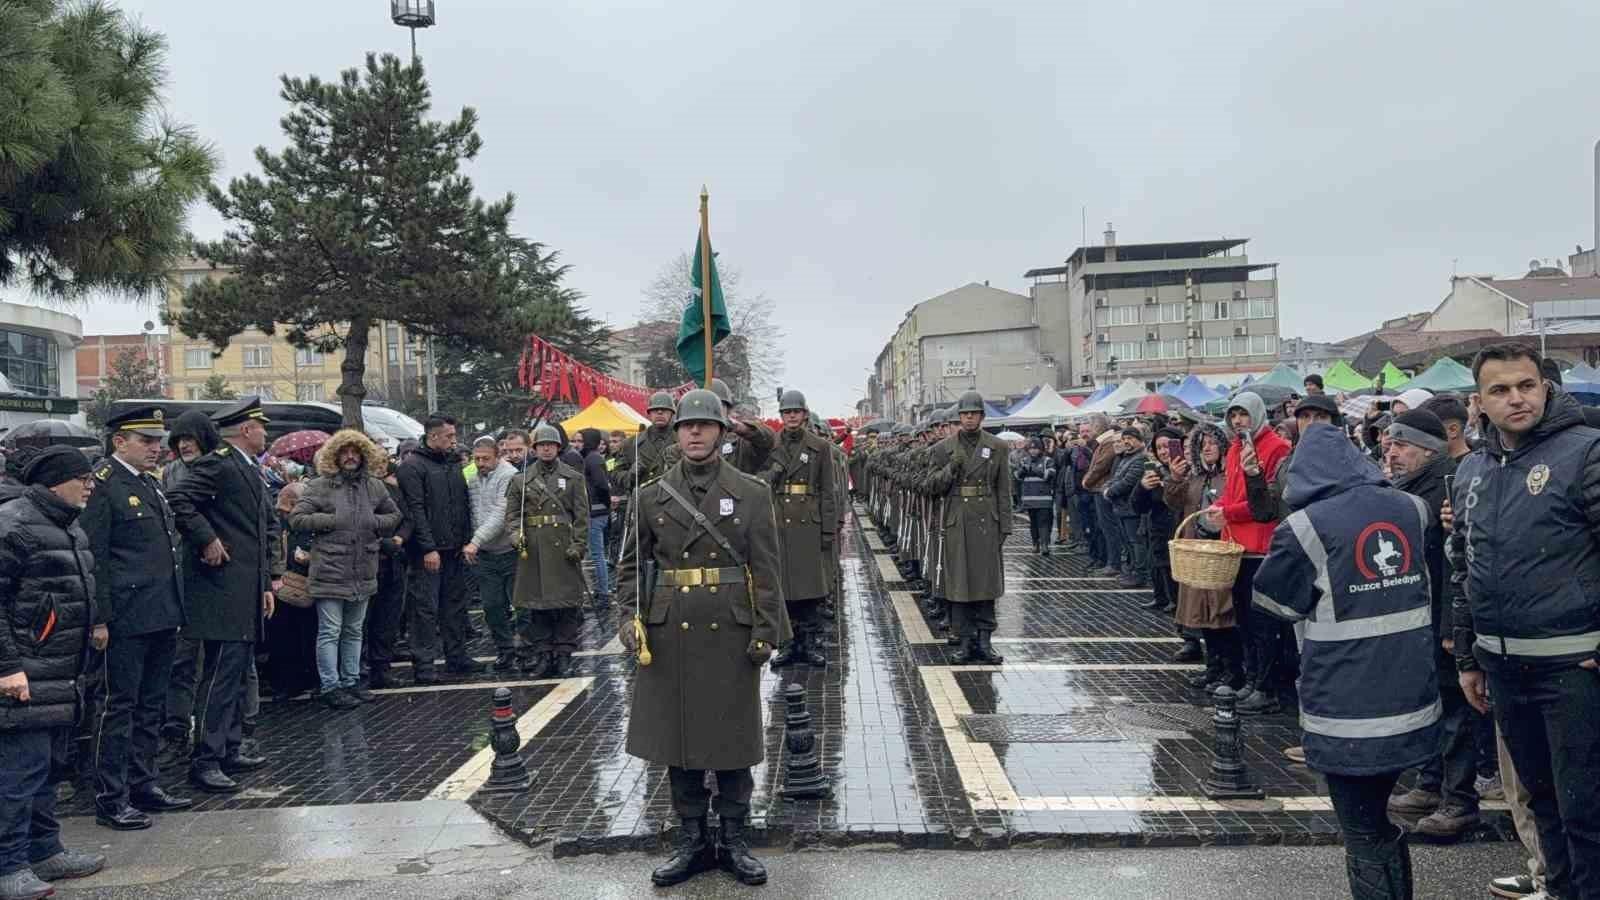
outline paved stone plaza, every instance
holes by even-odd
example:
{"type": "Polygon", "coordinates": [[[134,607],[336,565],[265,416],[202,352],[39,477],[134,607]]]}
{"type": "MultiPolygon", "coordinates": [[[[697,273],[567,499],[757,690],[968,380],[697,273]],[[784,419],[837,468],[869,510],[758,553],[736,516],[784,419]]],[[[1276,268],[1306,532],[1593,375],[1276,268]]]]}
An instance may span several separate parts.
{"type": "MultiPolygon", "coordinates": [[[[1212,761],[1210,711],[1182,678],[1200,667],[1169,661],[1179,644],[1169,618],[1138,608],[1150,596],[1089,575],[1086,560],[1063,555],[1040,559],[1025,548],[1025,527],[1006,550],[1008,594],[1001,602],[995,645],[1007,658],[1004,666],[951,665],[949,648],[921,612],[875,532],[852,521],[844,537],[846,593],[839,604],[826,669],[766,670],[768,764],[757,769],[752,821],[758,843],[771,847],[886,845],[906,848],[1095,847],[1334,843],[1339,834],[1316,774],[1281,754],[1299,738],[1293,714],[1244,719],[1245,762],[1266,800],[1216,803],[1201,786],[1212,761]],[[820,800],[783,799],[784,686],[804,685],[832,795],[820,800]]],[[[612,634],[613,610],[587,611],[579,673],[573,679],[537,681],[491,675],[437,686],[380,691],[376,703],[339,713],[304,698],[264,704],[258,735],[271,765],[243,777],[245,792],[231,797],[198,796],[197,812],[425,801],[467,801],[478,813],[516,838],[559,855],[657,849],[672,818],[664,769],[647,765],[623,752],[632,664],[612,634]],[[493,755],[488,746],[490,697],[497,686],[511,687],[526,764],[538,775],[530,792],[505,796],[481,792],[493,755]]],[[[1509,818],[1491,803],[1471,841],[1509,837],[1509,818]]],[[[79,797],[65,812],[86,815],[89,798],[79,797]]],[[[181,770],[169,774],[170,787],[187,792],[181,770]]]]}

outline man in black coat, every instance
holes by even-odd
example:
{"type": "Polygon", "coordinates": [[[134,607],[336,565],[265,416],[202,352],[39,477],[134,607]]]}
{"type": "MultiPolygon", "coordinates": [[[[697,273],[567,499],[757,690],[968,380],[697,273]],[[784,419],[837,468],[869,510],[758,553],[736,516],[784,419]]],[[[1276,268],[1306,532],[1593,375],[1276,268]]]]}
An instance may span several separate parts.
{"type": "Polygon", "coordinates": [[[266,759],[241,753],[246,679],[256,643],[261,637],[263,617],[271,618],[274,607],[274,553],[279,527],[257,458],[265,449],[267,420],[258,397],[250,397],[212,417],[226,444],[196,460],[168,498],[190,552],[199,554],[199,564],[189,566],[184,592],[187,637],[204,641],[204,673],[196,694],[208,699],[196,727],[196,743],[190,761],[190,783],[212,793],[235,793],[241,788],[229,775],[260,768],[266,759]]]}
{"type": "Polygon", "coordinates": [[[155,758],[179,628],[183,623],[183,584],[177,528],[170,509],[153,473],[165,435],[162,409],[141,406],[107,421],[113,453],[95,471],[96,487],[80,520],[95,558],[96,604],[95,624],[108,627],[105,709],[95,747],[97,823],[116,830],[144,829],[152,824],[146,811],[163,812],[189,808],[193,801],[168,795],[158,784],[155,758]]]}
{"type": "Polygon", "coordinates": [[[436,413],[427,417],[423,444],[402,462],[397,475],[405,516],[412,529],[406,548],[409,565],[409,637],[413,658],[413,680],[418,684],[438,683],[435,663],[442,648],[449,672],[464,676],[483,671],[483,666],[472,659],[467,650],[468,575],[461,551],[473,535],[467,484],[455,448],[457,423],[453,418],[436,413]]]}
{"type": "Polygon", "coordinates": [[[1399,816],[1419,818],[1413,830],[1435,838],[1456,838],[1479,821],[1479,797],[1475,788],[1477,753],[1474,737],[1478,714],[1469,705],[1456,678],[1453,656],[1443,649],[1443,641],[1451,636],[1447,624],[1453,586],[1445,565],[1445,535],[1440,523],[1440,513],[1446,494],[1444,479],[1454,474],[1458,462],[1449,455],[1448,431],[1440,418],[1424,409],[1402,411],[1389,427],[1391,445],[1388,457],[1395,487],[1424,500],[1430,512],[1424,554],[1430,581],[1434,654],[1443,709],[1439,754],[1420,768],[1416,788],[1390,799],[1388,809],[1399,816]]]}
{"type": "Polygon", "coordinates": [[[0,897],[42,897],[52,893],[48,881],[91,875],[105,865],[104,856],[63,849],[55,816],[54,745],[79,718],[81,705],[78,684],[89,643],[102,650],[106,645],[106,629],[93,626],[93,559],[78,519],[95,483],[85,456],[74,447],[51,446],[36,454],[21,471],[22,486],[0,484],[0,897]]]}

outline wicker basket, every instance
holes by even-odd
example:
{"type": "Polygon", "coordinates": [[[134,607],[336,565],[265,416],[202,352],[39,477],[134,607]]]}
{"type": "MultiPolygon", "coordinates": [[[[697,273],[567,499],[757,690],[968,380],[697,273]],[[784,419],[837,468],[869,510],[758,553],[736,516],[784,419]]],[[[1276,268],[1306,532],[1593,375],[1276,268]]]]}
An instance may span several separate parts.
{"type": "Polygon", "coordinates": [[[1173,579],[1192,588],[1208,590],[1230,589],[1235,582],[1245,547],[1226,538],[1220,540],[1204,539],[1185,539],[1178,537],[1189,523],[1205,510],[1201,509],[1187,517],[1180,523],[1168,547],[1173,579]]]}

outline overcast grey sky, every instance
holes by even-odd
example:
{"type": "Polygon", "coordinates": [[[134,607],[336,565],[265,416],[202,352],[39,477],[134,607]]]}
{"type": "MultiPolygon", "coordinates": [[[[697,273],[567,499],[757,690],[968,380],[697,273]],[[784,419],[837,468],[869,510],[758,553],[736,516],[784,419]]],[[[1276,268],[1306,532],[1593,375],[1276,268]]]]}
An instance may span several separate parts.
{"type": "MultiPolygon", "coordinates": [[[[1080,242],[1083,207],[1094,239],[1113,220],[1124,243],[1247,235],[1254,260],[1279,262],[1284,334],[1338,339],[1371,327],[1379,317],[1433,307],[1444,295],[1451,270],[1518,275],[1531,257],[1561,257],[1592,239],[1592,143],[1600,134],[1600,56],[1592,50],[1600,9],[1594,2],[1455,3],[1113,2],[1108,3],[813,0],[809,3],[438,0],[440,25],[418,36],[441,115],[471,104],[480,112],[485,151],[470,171],[482,195],[517,194],[517,231],[559,249],[592,310],[620,328],[631,323],[644,287],[662,263],[693,247],[700,184],[711,189],[713,241],[751,287],[775,299],[788,340],[786,381],[831,415],[845,412],[860,395],[868,366],[911,304],[974,280],[1025,293],[1024,270],[1059,263],[1080,242]]],[[[335,75],[371,50],[407,53],[407,32],[390,24],[383,0],[238,2],[121,0],[171,41],[170,113],[218,144],[229,175],[251,168],[256,145],[280,146],[279,73],[335,75]]],[[[88,332],[136,331],[148,310],[96,303],[84,319],[88,332]]],[[[207,206],[192,215],[196,233],[215,237],[221,223],[207,206]]]]}

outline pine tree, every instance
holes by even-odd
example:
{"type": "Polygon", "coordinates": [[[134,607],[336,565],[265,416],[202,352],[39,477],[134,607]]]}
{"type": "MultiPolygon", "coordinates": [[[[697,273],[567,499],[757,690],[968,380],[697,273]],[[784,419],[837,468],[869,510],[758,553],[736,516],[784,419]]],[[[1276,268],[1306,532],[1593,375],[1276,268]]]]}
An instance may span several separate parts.
{"type": "Polygon", "coordinates": [[[162,285],[173,260],[188,249],[183,219],[188,205],[200,197],[216,167],[215,153],[188,128],[161,119],[160,93],[165,77],[163,35],[135,25],[105,2],[62,3],[57,0],[0,0],[0,287],[18,284],[57,298],[75,298],[92,289],[141,296],[162,285]]]}
{"type": "Polygon", "coordinates": [[[449,122],[429,120],[430,94],[421,65],[368,54],[364,69],[348,69],[337,82],[283,76],[281,95],[291,108],[281,122],[289,145],[278,155],[259,147],[255,155],[263,174],[233,178],[226,190],[212,189],[208,199],[230,225],[225,238],[198,247],[200,257],[236,269],[234,277],[192,285],[174,324],[187,335],[206,338],[220,348],[249,325],[271,334],[282,326],[290,343],[331,353],[343,348],[339,393],[346,426],[360,427],[369,330],[381,320],[402,325],[414,336],[434,336],[474,346],[493,346],[522,325],[518,304],[528,243],[508,234],[513,197],[487,204],[474,196],[472,183],[459,169],[481,149],[476,114],[469,108],[449,122]]]}
{"type": "Polygon", "coordinates": [[[538,244],[526,243],[520,253],[510,311],[514,324],[494,342],[448,338],[435,345],[441,372],[436,379],[440,405],[468,424],[484,423],[487,428],[525,424],[529,410],[546,399],[519,383],[518,370],[527,334],[538,334],[583,364],[602,370],[615,362],[610,329],[577,305],[582,295],[559,285],[568,268],[556,265],[556,252],[547,252],[538,244]]]}
{"type": "Polygon", "coordinates": [[[207,378],[202,387],[201,395],[199,399],[209,401],[221,401],[238,399],[238,394],[229,384],[225,375],[219,374],[213,374],[207,378]]]}
{"type": "Polygon", "coordinates": [[[86,418],[92,428],[101,428],[110,416],[113,401],[135,398],[150,399],[163,397],[159,366],[138,348],[124,347],[113,356],[100,386],[91,394],[90,403],[85,411],[86,418]]]}

